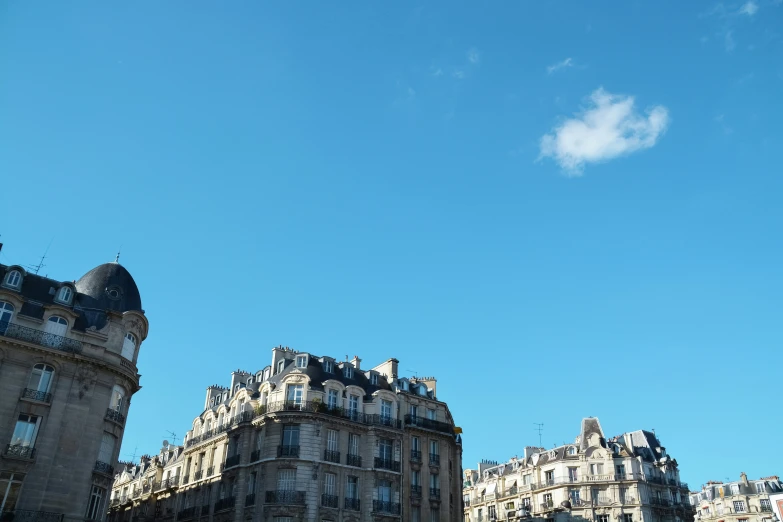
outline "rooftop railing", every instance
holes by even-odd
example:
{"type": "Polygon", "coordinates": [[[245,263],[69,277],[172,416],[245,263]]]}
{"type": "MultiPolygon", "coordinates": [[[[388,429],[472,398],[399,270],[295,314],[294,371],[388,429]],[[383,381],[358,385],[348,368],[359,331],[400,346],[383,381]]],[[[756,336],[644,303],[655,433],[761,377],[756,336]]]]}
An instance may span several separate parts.
{"type": "Polygon", "coordinates": [[[414,426],[454,435],[454,427],[448,423],[425,418],[411,415],[404,415],[404,421],[405,425],[414,426]]]}
{"type": "Polygon", "coordinates": [[[23,326],[5,321],[0,321],[0,335],[31,343],[65,352],[74,353],[82,352],[82,342],[62,336],[53,334],[40,330],[23,326]]]}

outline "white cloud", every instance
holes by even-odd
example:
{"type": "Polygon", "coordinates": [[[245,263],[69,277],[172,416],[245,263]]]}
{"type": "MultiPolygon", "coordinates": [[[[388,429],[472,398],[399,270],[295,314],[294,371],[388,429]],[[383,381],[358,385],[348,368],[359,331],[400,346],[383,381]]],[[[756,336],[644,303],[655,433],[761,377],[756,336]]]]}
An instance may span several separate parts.
{"type": "Polygon", "coordinates": [[[465,78],[465,73],[464,71],[460,69],[457,69],[453,71],[452,76],[457,79],[461,79],[460,80],[465,78]]]}
{"type": "Polygon", "coordinates": [[[467,53],[467,57],[468,61],[472,64],[478,64],[480,60],[480,56],[479,51],[475,48],[471,48],[467,53]]]}
{"type": "Polygon", "coordinates": [[[606,161],[641,150],[653,147],[659,138],[667,129],[669,123],[668,108],[659,105],[649,108],[644,115],[635,110],[635,102],[633,96],[617,95],[606,92],[602,87],[591,93],[588,107],[582,112],[554,127],[550,133],[543,136],[540,141],[540,158],[551,157],[570,175],[579,176],[586,164],[606,161]]]}
{"type": "Polygon", "coordinates": [[[739,13],[752,17],[758,11],[759,7],[757,3],[753,0],[749,0],[741,7],[739,13]]]}
{"type": "Polygon", "coordinates": [[[548,74],[552,74],[558,70],[569,67],[573,67],[573,60],[569,57],[562,61],[554,64],[547,67],[548,74]]]}
{"type": "Polygon", "coordinates": [[[439,67],[433,67],[435,66],[431,67],[432,76],[437,77],[439,77],[443,75],[443,70],[439,67]]]}
{"type": "Polygon", "coordinates": [[[731,52],[736,48],[736,42],[733,36],[733,30],[727,30],[724,35],[724,44],[726,51],[731,52]]]}

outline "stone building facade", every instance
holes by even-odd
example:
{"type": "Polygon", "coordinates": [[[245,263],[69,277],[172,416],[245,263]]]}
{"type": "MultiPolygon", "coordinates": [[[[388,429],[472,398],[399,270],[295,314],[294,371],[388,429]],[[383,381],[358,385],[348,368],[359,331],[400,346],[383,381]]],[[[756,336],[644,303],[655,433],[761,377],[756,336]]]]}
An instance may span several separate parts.
{"type": "Polygon", "coordinates": [[[522,520],[537,518],[551,522],[563,522],[579,519],[601,522],[685,522],[693,519],[687,484],[680,481],[677,463],[666,451],[653,432],[639,430],[607,439],[597,418],[587,418],[582,420],[581,431],[574,443],[550,449],[527,447],[522,457],[515,457],[504,463],[482,461],[476,470],[465,470],[464,495],[464,522],[482,522],[490,520],[522,520]]]}
{"type": "Polygon", "coordinates": [[[770,497],[783,492],[783,484],[776,475],[755,480],[748,480],[746,473],[741,473],[740,480],[726,483],[715,481],[711,481],[702,487],[701,491],[691,493],[691,501],[696,509],[696,520],[703,522],[711,521],[722,522],[773,522],[776,518],[773,507],[773,503],[770,497]]]}
{"type": "Polygon", "coordinates": [[[131,397],[140,387],[136,364],[140,346],[147,335],[148,326],[137,287],[128,271],[116,262],[95,267],[77,281],[57,281],[26,272],[23,267],[0,265],[0,509],[2,522],[103,520],[131,397]]]}
{"type": "Polygon", "coordinates": [[[159,457],[146,471],[127,471],[116,477],[110,511],[110,522],[188,521],[213,522],[396,521],[455,522],[461,519],[461,441],[446,403],[437,399],[435,378],[411,379],[398,376],[398,360],[392,359],[365,371],[358,356],[347,362],[279,347],[272,350],[272,364],[254,373],[236,370],[228,387],[216,385],[207,388],[203,412],[194,421],[181,450],[175,449],[168,461],[159,457]],[[137,489],[139,477],[152,483],[146,491],[137,489]]]}

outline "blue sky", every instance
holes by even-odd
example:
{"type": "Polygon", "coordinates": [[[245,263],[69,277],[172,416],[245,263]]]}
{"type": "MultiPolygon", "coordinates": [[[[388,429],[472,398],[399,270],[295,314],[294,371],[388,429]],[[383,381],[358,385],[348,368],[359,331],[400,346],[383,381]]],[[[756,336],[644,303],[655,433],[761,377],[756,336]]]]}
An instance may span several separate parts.
{"type": "Polygon", "coordinates": [[[122,454],[157,450],[168,429],[182,435],[202,407],[206,385],[227,382],[230,370],[265,367],[276,344],[341,358],[358,354],[368,367],[395,356],[404,374],[437,375],[439,392],[464,430],[464,466],[474,466],[480,458],[507,459],[539,440],[533,422],[543,422],[545,447],[574,439],[583,416],[598,416],[608,434],[654,428],[692,486],[746,472],[752,477],[783,472],[773,458],[783,422],[777,412],[781,362],[782,171],[783,9],[780,1],[717,2],[201,2],[3,2],[0,6],[0,173],[2,263],[33,264],[51,242],[43,274],[72,280],[118,252],[138,283],[152,330],[139,358],[143,389],[134,397],[122,454]]]}

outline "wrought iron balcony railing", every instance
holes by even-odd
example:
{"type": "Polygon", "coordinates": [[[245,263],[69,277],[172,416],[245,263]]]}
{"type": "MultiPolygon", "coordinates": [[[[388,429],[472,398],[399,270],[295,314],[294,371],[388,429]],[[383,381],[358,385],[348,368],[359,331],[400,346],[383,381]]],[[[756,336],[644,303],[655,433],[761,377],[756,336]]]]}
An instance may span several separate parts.
{"type": "Polygon", "coordinates": [[[422,489],[421,485],[412,484],[411,487],[411,495],[413,496],[420,497],[422,493],[422,489]]]}
{"type": "Polygon", "coordinates": [[[429,458],[429,464],[433,466],[439,466],[440,464],[440,455],[438,454],[434,454],[430,453],[429,458]]]}
{"type": "Polygon", "coordinates": [[[410,460],[414,462],[421,462],[422,456],[422,452],[418,450],[411,450],[411,453],[410,460]]]}
{"type": "Polygon", "coordinates": [[[18,510],[3,510],[0,514],[0,521],[27,522],[61,522],[64,518],[64,514],[60,513],[42,511],[22,510],[16,509],[18,510]]]}
{"type": "Polygon", "coordinates": [[[35,389],[25,388],[22,393],[22,398],[47,403],[47,404],[51,403],[52,394],[47,392],[41,391],[35,389]]]}
{"type": "Polygon", "coordinates": [[[344,509],[358,511],[360,510],[360,498],[355,498],[345,497],[344,500],[344,509]]]}
{"type": "Polygon", "coordinates": [[[377,500],[373,500],[373,512],[385,513],[395,515],[400,515],[400,504],[386,501],[377,500]]]}
{"type": "Polygon", "coordinates": [[[235,504],[235,497],[226,497],[215,502],[214,512],[217,512],[222,510],[229,509],[233,508],[235,504]]]}
{"type": "Polygon", "coordinates": [[[199,470],[194,472],[193,480],[196,481],[198,481],[202,479],[203,475],[203,470],[199,470]]]}
{"type": "Polygon", "coordinates": [[[261,451],[259,450],[253,450],[255,451],[251,452],[251,459],[250,457],[251,462],[254,462],[260,460],[261,451]]]}
{"type": "Polygon", "coordinates": [[[347,454],[346,457],[346,464],[350,466],[359,467],[363,466],[362,465],[362,460],[360,455],[351,454],[347,454]]]}
{"type": "Polygon", "coordinates": [[[338,508],[338,496],[334,495],[326,494],[322,494],[321,501],[321,505],[324,507],[334,508],[338,508]]]}
{"type": "Polygon", "coordinates": [[[215,466],[211,466],[207,468],[207,469],[205,477],[209,477],[214,475],[215,466]]]}
{"type": "Polygon", "coordinates": [[[398,429],[402,429],[402,421],[386,415],[367,414],[348,409],[336,407],[329,407],[329,405],[319,401],[276,401],[257,407],[253,414],[254,418],[272,413],[293,412],[315,413],[344,418],[353,421],[369,425],[384,426],[398,429]]]}
{"type": "Polygon", "coordinates": [[[404,420],[405,425],[414,426],[453,435],[454,433],[454,426],[448,423],[425,418],[411,415],[405,415],[404,420]]]}
{"type": "Polygon", "coordinates": [[[378,469],[384,469],[393,471],[398,472],[400,471],[400,462],[393,460],[389,458],[375,457],[374,462],[374,467],[378,469]]]}
{"type": "Polygon", "coordinates": [[[324,460],[328,462],[339,463],[340,461],[340,453],[339,451],[335,451],[325,450],[324,453],[324,460]]]}
{"type": "Polygon", "coordinates": [[[298,458],[300,453],[300,445],[279,445],[278,448],[278,457],[289,457],[298,458]]]}
{"type": "Polygon", "coordinates": [[[189,474],[184,474],[182,483],[183,485],[188,483],[190,480],[190,476],[189,474]]]}
{"type": "Polygon", "coordinates": [[[23,326],[5,321],[0,321],[0,335],[58,350],[70,353],[79,353],[82,349],[82,342],[62,336],[53,334],[40,330],[23,326]]]}
{"type": "Polygon", "coordinates": [[[6,446],[5,455],[11,457],[21,458],[28,459],[33,459],[35,456],[35,449],[27,445],[15,444],[10,444],[6,446]]]}
{"type": "Polygon", "coordinates": [[[439,500],[440,498],[440,488],[429,488],[429,493],[430,499],[435,499],[439,500]]]}
{"type": "Polygon", "coordinates": [[[225,469],[239,465],[240,461],[240,454],[236,454],[234,455],[226,458],[225,465],[225,469]]]}
{"type": "Polygon", "coordinates": [[[266,491],[266,504],[286,504],[305,505],[305,491],[281,490],[266,491]]]}
{"type": "Polygon", "coordinates": [[[107,463],[100,461],[95,461],[94,471],[108,475],[113,476],[114,472],[113,466],[107,463]]]}
{"type": "Polygon", "coordinates": [[[253,506],[255,503],[255,493],[251,493],[246,495],[245,502],[245,506],[253,506]]]}
{"type": "Polygon", "coordinates": [[[123,414],[116,410],[111,408],[108,408],[106,413],[105,418],[124,426],[125,418],[123,414]]]}

